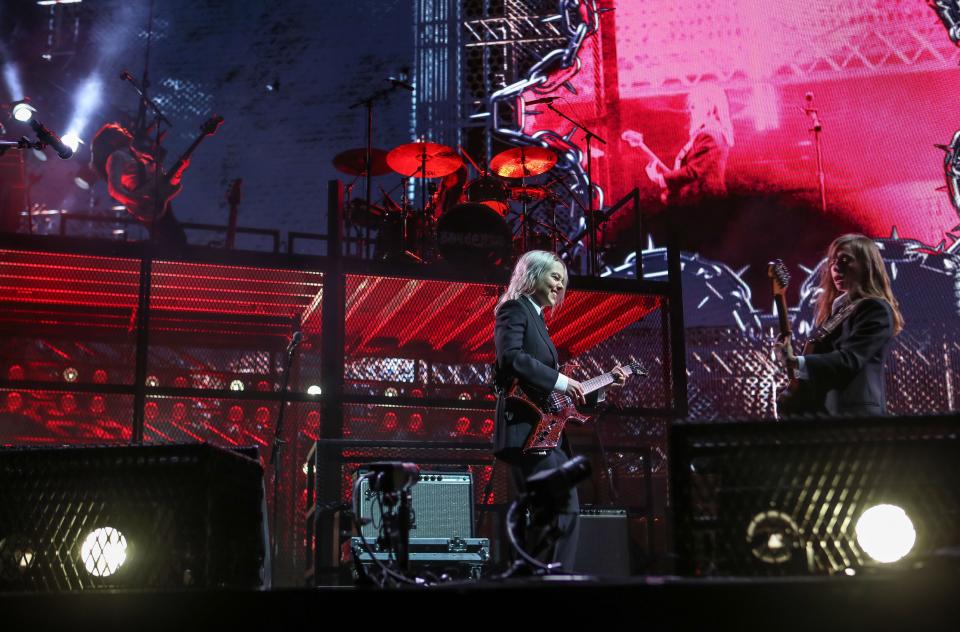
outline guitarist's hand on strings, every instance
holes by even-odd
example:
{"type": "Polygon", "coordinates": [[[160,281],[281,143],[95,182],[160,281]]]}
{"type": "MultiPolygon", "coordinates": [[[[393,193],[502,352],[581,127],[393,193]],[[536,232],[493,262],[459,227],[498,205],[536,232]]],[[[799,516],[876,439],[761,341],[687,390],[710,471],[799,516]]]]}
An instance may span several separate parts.
{"type": "Polygon", "coordinates": [[[623,386],[626,380],[626,374],[622,367],[618,363],[611,372],[614,381],[613,386],[623,386]]]}
{"type": "Polygon", "coordinates": [[[645,166],[645,171],[649,179],[656,184],[662,189],[666,189],[666,185],[664,177],[660,170],[659,166],[656,162],[652,161],[645,166]]]}
{"type": "Polygon", "coordinates": [[[790,337],[779,337],[774,346],[779,363],[785,368],[796,368],[800,365],[794,352],[790,337]]]}
{"type": "Polygon", "coordinates": [[[582,384],[578,381],[568,377],[568,381],[565,393],[572,398],[575,404],[585,404],[585,396],[582,384]]]}

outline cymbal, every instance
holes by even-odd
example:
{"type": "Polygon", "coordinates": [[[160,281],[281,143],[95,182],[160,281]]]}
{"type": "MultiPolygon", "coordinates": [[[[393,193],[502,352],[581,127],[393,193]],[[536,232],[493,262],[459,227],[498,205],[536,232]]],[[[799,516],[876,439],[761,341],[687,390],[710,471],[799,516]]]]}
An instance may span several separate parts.
{"type": "Polygon", "coordinates": [[[463,165],[463,161],[459,154],[453,148],[439,144],[427,142],[413,142],[396,147],[389,152],[386,159],[388,164],[392,170],[404,176],[432,178],[441,177],[451,174],[463,165]]]}
{"type": "Polygon", "coordinates": [[[491,160],[491,170],[501,177],[514,178],[529,177],[539,175],[548,171],[557,163],[557,157],[555,152],[546,148],[535,146],[528,147],[516,147],[503,151],[491,160]]]}
{"type": "MultiPolygon", "coordinates": [[[[366,155],[366,148],[345,150],[333,158],[333,164],[338,171],[355,176],[365,175],[366,155]]],[[[371,176],[378,176],[390,173],[391,169],[387,163],[387,151],[376,148],[371,148],[371,176]]]]}

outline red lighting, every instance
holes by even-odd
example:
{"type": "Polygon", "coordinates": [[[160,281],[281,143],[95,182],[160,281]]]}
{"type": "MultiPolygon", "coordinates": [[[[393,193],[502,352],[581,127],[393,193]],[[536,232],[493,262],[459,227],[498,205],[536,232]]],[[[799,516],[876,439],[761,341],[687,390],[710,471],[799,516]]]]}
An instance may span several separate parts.
{"type": "Polygon", "coordinates": [[[75,411],[77,407],[76,398],[72,393],[66,393],[61,396],[60,402],[61,406],[61,410],[65,413],[69,414],[75,411]]]}
{"type": "Polygon", "coordinates": [[[159,415],[160,410],[157,403],[152,401],[146,403],[144,407],[144,414],[147,419],[152,420],[156,419],[159,415]]]}
{"type": "Polygon", "coordinates": [[[175,402],[172,407],[171,413],[173,420],[178,421],[182,421],[186,418],[187,412],[187,406],[182,402],[175,402]]]}
{"type": "Polygon", "coordinates": [[[408,417],[407,427],[411,432],[418,433],[422,431],[424,426],[422,413],[413,413],[408,417]]]}
{"type": "Polygon", "coordinates": [[[389,411],[384,414],[381,426],[384,431],[392,432],[397,428],[398,418],[397,413],[393,411],[389,411]]]}
{"type": "Polygon", "coordinates": [[[23,399],[22,395],[18,392],[10,392],[7,394],[6,401],[7,408],[10,412],[14,412],[20,409],[23,403],[23,399]]]}
{"type": "Polygon", "coordinates": [[[455,429],[455,433],[459,436],[466,434],[469,430],[471,424],[471,420],[467,417],[463,416],[456,420],[455,429]]]}
{"type": "Polygon", "coordinates": [[[491,435],[493,433],[494,425],[494,420],[490,418],[485,418],[482,423],[480,431],[482,435],[487,436],[491,435]]]}
{"type": "Polygon", "coordinates": [[[17,364],[9,366],[8,373],[8,379],[13,380],[20,380],[24,379],[25,374],[22,366],[17,364]]]}
{"type": "Polygon", "coordinates": [[[234,405],[229,408],[227,418],[231,423],[240,423],[244,418],[244,412],[242,407],[238,405],[234,405]]]}
{"type": "Polygon", "coordinates": [[[173,381],[173,386],[177,388],[187,388],[189,383],[185,376],[176,376],[173,381]]]}
{"type": "Polygon", "coordinates": [[[270,381],[265,380],[258,381],[256,386],[256,390],[262,392],[268,392],[272,390],[270,381]]]}
{"type": "Polygon", "coordinates": [[[423,389],[419,388],[412,388],[409,393],[411,397],[418,398],[422,398],[424,397],[424,393],[423,389]]]}
{"type": "Polygon", "coordinates": [[[263,425],[267,424],[269,421],[271,416],[271,412],[269,408],[265,406],[261,406],[256,409],[255,414],[255,420],[258,424],[263,425]]]}
{"type": "Polygon", "coordinates": [[[107,372],[103,369],[96,369],[92,376],[92,381],[97,384],[105,384],[108,380],[108,376],[107,372]]]}
{"type": "Polygon", "coordinates": [[[105,410],[105,401],[103,396],[99,395],[94,395],[90,401],[89,408],[92,413],[97,415],[102,414],[105,410]]]}

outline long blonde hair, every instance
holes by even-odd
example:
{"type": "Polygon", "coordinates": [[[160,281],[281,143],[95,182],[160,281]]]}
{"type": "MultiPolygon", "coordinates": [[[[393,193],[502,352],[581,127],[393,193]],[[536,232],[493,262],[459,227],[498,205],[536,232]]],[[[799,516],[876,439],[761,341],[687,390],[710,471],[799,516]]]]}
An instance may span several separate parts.
{"type": "Polygon", "coordinates": [[[725,92],[719,85],[707,83],[699,83],[692,86],[686,98],[687,107],[691,115],[690,129],[691,135],[695,134],[699,128],[704,127],[715,129],[721,133],[729,146],[734,146],[733,126],[729,110],[729,103],[725,92]]]}
{"type": "Polygon", "coordinates": [[[565,295],[568,277],[566,267],[560,257],[551,252],[540,250],[532,250],[523,254],[517,262],[512,272],[509,284],[505,292],[500,297],[493,312],[497,313],[502,305],[507,301],[516,299],[523,295],[533,295],[536,289],[537,282],[548,274],[553,263],[558,262],[563,266],[564,274],[564,284],[558,295],[557,301],[552,310],[558,309],[562,303],[565,295]]]}
{"type": "Polygon", "coordinates": [[[822,324],[831,314],[833,303],[839,294],[832,280],[831,268],[835,254],[842,246],[847,246],[863,271],[856,295],[851,295],[850,299],[865,298],[875,298],[884,300],[890,305],[894,320],[894,335],[903,330],[904,320],[900,311],[898,302],[892,292],[891,285],[881,254],[874,240],[862,234],[845,234],[835,239],[828,248],[826,262],[821,268],[819,285],[820,293],[816,317],[816,325],[822,324]]]}

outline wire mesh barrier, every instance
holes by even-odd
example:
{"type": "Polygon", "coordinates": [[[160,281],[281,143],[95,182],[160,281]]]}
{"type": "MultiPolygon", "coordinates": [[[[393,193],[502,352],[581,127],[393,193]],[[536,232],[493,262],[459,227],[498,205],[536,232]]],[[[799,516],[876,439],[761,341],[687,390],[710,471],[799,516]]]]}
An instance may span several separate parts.
{"type": "Polygon", "coordinates": [[[957,417],[951,416],[887,418],[838,418],[779,423],[678,423],[671,428],[671,470],[675,541],[682,571],[698,575],[762,575],[851,574],[892,564],[909,565],[931,559],[941,549],[960,545],[960,530],[955,519],[960,507],[956,482],[960,466],[957,417]]]}
{"type": "Polygon", "coordinates": [[[255,457],[202,445],[38,448],[7,448],[0,451],[0,486],[4,491],[4,501],[0,507],[0,587],[4,590],[57,591],[124,588],[259,587],[265,581],[265,523],[262,468],[255,457]]]}

